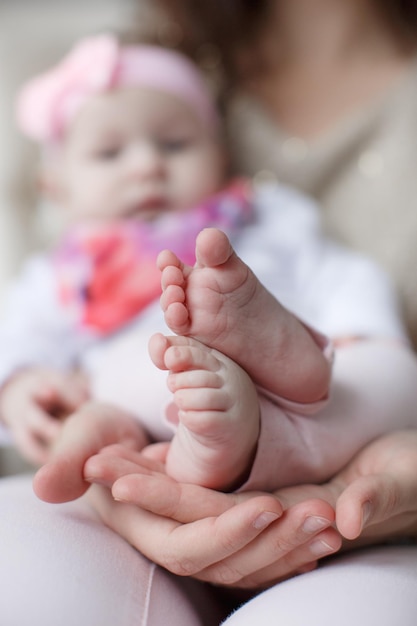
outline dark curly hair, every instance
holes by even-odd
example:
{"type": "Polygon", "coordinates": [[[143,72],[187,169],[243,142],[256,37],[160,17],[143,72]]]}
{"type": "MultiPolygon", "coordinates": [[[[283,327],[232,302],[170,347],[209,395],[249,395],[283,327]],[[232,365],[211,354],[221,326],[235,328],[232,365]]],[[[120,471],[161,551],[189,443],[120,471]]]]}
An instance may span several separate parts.
{"type": "Polygon", "coordinates": [[[263,25],[263,20],[269,5],[268,0],[155,0],[153,4],[162,9],[164,15],[181,30],[181,36],[176,43],[177,47],[197,61],[204,64],[204,57],[207,53],[215,51],[221,56],[222,67],[229,79],[235,79],[238,74],[238,65],[237,61],[240,50],[249,46],[254,42],[263,25]]]}
{"type": "MultiPolygon", "coordinates": [[[[168,19],[178,26],[181,32],[181,38],[178,42],[178,47],[199,62],[206,50],[217,50],[221,57],[222,67],[228,79],[233,82],[239,77],[239,56],[241,52],[250,48],[251,44],[255,42],[267,19],[271,0],[153,0],[153,5],[161,8],[168,19]]],[[[406,47],[417,47],[417,0],[374,0],[378,9],[388,25],[406,47]]]]}

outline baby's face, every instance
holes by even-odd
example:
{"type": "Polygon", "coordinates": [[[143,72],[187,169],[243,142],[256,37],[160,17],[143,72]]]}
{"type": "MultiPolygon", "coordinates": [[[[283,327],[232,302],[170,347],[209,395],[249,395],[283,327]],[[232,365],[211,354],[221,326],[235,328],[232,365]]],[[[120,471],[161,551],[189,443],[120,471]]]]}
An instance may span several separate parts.
{"type": "Polygon", "coordinates": [[[188,209],[219,189],[223,182],[225,166],[223,152],[214,130],[206,125],[189,106],[172,96],[154,91],[135,87],[95,96],[84,105],[76,116],[66,136],[59,159],[58,198],[68,211],[71,221],[96,219],[135,218],[151,220],[161,213],[188,209]]]}

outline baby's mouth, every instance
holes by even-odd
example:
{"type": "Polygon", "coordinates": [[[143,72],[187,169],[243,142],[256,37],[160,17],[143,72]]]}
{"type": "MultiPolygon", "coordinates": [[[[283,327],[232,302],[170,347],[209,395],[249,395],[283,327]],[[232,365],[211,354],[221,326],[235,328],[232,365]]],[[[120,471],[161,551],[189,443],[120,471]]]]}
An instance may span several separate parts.
{"type": "Polygon", "coordinates": [[[159,195],[155,195],[153,196],[149,196],[136,202],[131,202],[126,209],[125,214],[126,217],[134,217],[146,220],[154,219],[159,214],[167,211],[169,207],[166,197],[159,195]]]}

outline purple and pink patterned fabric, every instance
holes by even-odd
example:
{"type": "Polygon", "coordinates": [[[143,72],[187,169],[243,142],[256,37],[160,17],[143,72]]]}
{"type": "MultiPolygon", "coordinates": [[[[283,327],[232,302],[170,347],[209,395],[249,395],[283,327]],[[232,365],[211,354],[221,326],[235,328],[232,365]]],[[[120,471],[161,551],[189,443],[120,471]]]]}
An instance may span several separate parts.
{"type": "Polygon", "coordinates": [[[160,273],[156,266],[156,258],[161,250],[169,248],[186,264],[193,265],[195,261],[195,241],[199,232],[206,227],[217,227],[231,236],[252,219],[251,185],[246,181],[240,179],[234,181],[225,189],[194,208],[181,213],[166,214],[151,223],[133,219],[91,224],[77,227],[70,231],[53,254],[53,262],[56,273],[59,300],[77,325],[102,335],[114,332],[130,321],[161,294],[160,273]]]}

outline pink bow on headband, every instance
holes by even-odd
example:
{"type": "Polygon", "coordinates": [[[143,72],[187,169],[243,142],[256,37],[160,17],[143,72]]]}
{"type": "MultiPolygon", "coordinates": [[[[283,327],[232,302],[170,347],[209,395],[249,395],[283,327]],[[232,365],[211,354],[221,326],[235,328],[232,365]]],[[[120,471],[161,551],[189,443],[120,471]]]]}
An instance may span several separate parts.
{"type": "Polygon", "coordinates": [[[119,54],[119,47],[117,42],[111,35],[102,35],[86,39],[74,47],[61,63],[48,72],[30,81],[21,92],[18,102],[17,115],[20,128],[30,137],[35,140],[44,143],[53,142],[61,137],[67,122],[74,114],[81,104],[89,94],[101,91],[111,87],[116,74],[119,54]]]}
{"type": "Polygon", "coordinates": [[[113,36],[106,34],[85,39],[77,44],[63,60],[53,69],[33,79],[23,88],[18,100],[17,118],[20,128],[27,136],[41,143],[50,143],[61,139],[68,124],[85,100],[91,95],[117,87],[134,85],[153,89],[176,96],[191,106],[204,122],[210,125],[216,125],[218,121],[218,114],[210,91],[197,67],[183,55],[173,50],[151,45],[137,45],[121,47],[113,36]]]}

